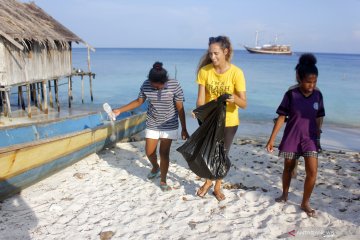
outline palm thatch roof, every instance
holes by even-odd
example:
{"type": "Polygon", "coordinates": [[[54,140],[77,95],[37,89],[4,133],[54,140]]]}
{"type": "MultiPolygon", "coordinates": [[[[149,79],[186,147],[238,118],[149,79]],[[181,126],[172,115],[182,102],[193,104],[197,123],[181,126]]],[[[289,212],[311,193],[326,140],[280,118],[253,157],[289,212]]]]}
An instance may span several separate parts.
{"type": "Polygon", "coordinates": [[[26,47],[27,46],[26,41],[36,41],[50,48],[58,48],[60,42],[62,47],[69,48],[69,42],[80,42],[88,46],[87,43],[80,38],[56,20],[49,15],[39,7],[32,2],[28,3],[22,3],[15,0],[0,0],[0,35],[12,43],[19,48],[26,47]]]}

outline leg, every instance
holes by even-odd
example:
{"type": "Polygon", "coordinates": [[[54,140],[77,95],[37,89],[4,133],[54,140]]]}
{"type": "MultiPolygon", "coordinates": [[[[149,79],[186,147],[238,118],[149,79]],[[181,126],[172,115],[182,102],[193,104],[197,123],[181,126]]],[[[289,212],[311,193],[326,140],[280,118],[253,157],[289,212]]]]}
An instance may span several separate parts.
{"type": "Polygon", "coordinates": [[[160,138],[160,152],[159,150],[160,156],[160,164],[161,178],[160,182],[162,183],[166,183],[166,179],[169,166],[169,160],[170,148],[172,143],[172,139],[166,139],[162,138],[161,140],[160,138]]]}
{"type": "Polygon", "coordinates": [[[318,161],[316,157],[304,157],[305,161],[305,166],[306,176],[304,184],[304,192],[302,201],[301,205],[301,209],[302,209],[311,217],[315,215],[315,211],[310,207],[310,197],[312,193],[316,180],[317,175],[318,161]]]}
{"type": "MultiPolygon", "coordinates": [[[[238,128],[238,126],[235,126],[231,127],[225,127],[224,134],[224,149],[226,154],[228,155],[233,141],[235,135],[238,128]]],[[[214,191],[213,193],[217,200],[220,201],[224,200],[225,199],[225,195],[222,193],[221,189],[222,179],[217,179],[215,183],[214,191]]]]}
{"type": "Polygon", "coordinates": [[[225,127],[224,134],[224,149],[227,155],[229,153],[231,145],[232,145],[233,140],[238,128],[238,126],[235,126],[231,127],[225,127]]]}
{"type": "Polygon", "coordinates": [[[206,179],[205,183],[198,189],[197,194],[199,197],[203,197],[207,194],[208,190],[212,187],[213,184],[211,180],[210,179],[206,179]]]}
{"type": "Polygon", "coordinates": [[[288,193],[290,185],[291,179],[291,175],[293,170],[294,170],[296,162],[295,159],[284,159],[284,169],[283,171],[282,178],[283,192],[281,196],[275,199],[276,202],[286,202],[288,198],[288,193]]]}
{"type": "Polygon", "coordinates": [[[158,139],[154,139],[146,138],[146,143],[145,148],[146,154],[149,160],[152,165],[152,168],[151,173],[155,173],[158,171],[159,167],[158,163],[157,162],[157,157],[156,153],[157,147],[158,139]]]}
{"type": "Polygon", "coordinates": [[[220,201],[224,200],[225,199],[225,195],[222,193],[221,189],[222,179],[217,179],[215,183],[214,192],[215,193],[213,193],[217,200],[220,201]]]}
{"type": "Polygon", "coordinates": [[[295,166],[291,174],[292,178],[296,179],[297,175],[298,161],[298,159],[296,159],[295,162],[295,166]]]}

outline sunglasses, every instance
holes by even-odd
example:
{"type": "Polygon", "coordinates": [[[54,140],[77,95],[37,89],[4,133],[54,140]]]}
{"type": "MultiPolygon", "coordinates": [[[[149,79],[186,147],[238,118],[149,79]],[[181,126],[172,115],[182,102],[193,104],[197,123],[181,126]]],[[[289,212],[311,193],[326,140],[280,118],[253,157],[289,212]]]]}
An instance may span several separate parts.
{"type": "Polygon", "coordinates": [[[210,37],[209,40],[209,44],[216,43],[223,43],[225,41],[225,37],[221,36],[217,36],[219,37],[210,37]]]}

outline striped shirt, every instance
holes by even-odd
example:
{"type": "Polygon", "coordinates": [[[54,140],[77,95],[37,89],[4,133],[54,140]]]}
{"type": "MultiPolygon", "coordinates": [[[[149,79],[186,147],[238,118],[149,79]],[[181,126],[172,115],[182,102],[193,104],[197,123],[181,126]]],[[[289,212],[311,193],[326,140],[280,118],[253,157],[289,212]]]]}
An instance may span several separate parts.
{"type": "Polygon", "coordinates": [[[175,103],[184,101],[184,96],[183,91],[178,81],[173,79],[169,79],[169,81],[165,83],[164,88],[159,90],[151,86],[150,81],[146,79],[140,89],[138,97],[144,99],[148,101],[147,117],[146,126],[149,129],[162,131],[171,130],[177,130],[179,125],[178,120],[178,112],[175,103]]]}

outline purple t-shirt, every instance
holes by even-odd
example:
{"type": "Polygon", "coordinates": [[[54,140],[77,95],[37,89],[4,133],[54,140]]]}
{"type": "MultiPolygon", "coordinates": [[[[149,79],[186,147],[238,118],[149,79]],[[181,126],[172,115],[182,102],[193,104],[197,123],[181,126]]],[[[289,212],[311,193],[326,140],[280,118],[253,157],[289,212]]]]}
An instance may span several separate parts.
{"type": "Polygon", "coordinates": [[[288,119],[280,145],[279,150],[283,152],[291,152],[302,153],[312,151],[317,151],[316,138],[317,140],[317,128],[316,119],[325,116],[325,113],[322,93],[316,88],[311,95],[307,97],[303,95],[298,87],[286,92],[281,103],[276,112],[280,115],[288,116],[288,119]]]}

